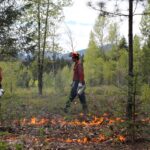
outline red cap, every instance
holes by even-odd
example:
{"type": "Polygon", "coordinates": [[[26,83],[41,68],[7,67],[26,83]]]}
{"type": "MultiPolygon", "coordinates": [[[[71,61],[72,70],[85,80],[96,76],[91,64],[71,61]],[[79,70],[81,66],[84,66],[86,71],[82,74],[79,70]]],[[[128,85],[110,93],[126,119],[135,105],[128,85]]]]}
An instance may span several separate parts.
{"type": "Polygon", "coordinates": [[[69,55],[69,56],[74,58],[79,57],[79,53],[77,52],[71,52],[69,55]]]}

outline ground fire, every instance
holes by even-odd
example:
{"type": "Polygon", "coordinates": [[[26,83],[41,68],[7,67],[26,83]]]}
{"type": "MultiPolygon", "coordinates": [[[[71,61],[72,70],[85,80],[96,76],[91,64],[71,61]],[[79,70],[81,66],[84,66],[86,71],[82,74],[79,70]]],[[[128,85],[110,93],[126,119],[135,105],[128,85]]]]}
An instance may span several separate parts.
{"type": "MultiPolygon", "coordinates": [[[[27,119],[26,118],[16,121],[13,122],[13,126],[15,126],[15,129],[18,128],[15,134],[9,134],[8,136],[4,136],[1,140],[10,141],[16,141],[21,138],[20,137],[19,133],[18,135],[17,132],[22,133],[22,139],[26,140],[27,138],[29,141],[36,142],[43,141],[48,142],[52,142],[73,143],[78,143],[82,144],[95,143],[100,143],[110,141],[117,141],[122,143],[126,142],[126,133],[121,131],[125,130],[124,129],[123,127],[118,130],[117,125],[120,125],[126,122],[126,120],[118,117],[111,117],[106,114],[99,116],[89,116],[85,119],[82,118],[82,114],[80,114],[78,118],[69,120],[66,120],[64,117],[60,116],[53,117],[47,118],[34,117],[27,119]],[[41,137],[42,134],[42,139],[41,137]]],[[[141,121],[149,123],[150,120],[146,118],[141,121]]]]}

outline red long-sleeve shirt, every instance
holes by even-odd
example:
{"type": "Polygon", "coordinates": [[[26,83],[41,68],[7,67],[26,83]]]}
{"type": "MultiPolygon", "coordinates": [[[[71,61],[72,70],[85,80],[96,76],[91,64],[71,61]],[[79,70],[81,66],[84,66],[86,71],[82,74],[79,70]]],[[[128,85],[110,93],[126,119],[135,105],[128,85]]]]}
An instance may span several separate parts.
{"type": "Polygon", "coordinates": [[[2,81],[2,70],[0,66],[0,84],[2,81]]]}
{"type": "Polygon", "coordinates": [[[73,81],[80,81],[78,82],[84,83],[85,82],[84,79],[84,71],[82,63],[79,61],[77,61],[74,66],[74,67],[73,71],[74,69],[73,77],[73,81]]]}

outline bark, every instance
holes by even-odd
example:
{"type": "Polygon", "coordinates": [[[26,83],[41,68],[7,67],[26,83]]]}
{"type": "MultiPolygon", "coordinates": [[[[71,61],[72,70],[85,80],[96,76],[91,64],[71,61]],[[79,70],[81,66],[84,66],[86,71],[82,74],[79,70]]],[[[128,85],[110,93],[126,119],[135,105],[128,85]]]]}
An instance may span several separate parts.
{"type": "Polygon", "coordinates": [[[129,0],[129,68],[128,73],[129,77],[128,82],[128,96],[127,107],[126,114],[127,118],[131,120],[132,119],[133,111],[133,76],[134,78],[133,71],[133,0],[129,0]]]}
{"type": "Polygon", "coordinates": [[[40,33],[41,28],[40,13],[40,1],[38,4],[38,17],[37,15],[38,19],[38,91],[39,95],[42,95],[42,87],[43,83],[42,83],[41,68],[41,43],[40,45],[41,41],[41,31],[40,33]]]}
{"type": "Polygon", "coordinates": [[[43,89],[43,74],[44,62],[46,43],[47,36],[48,20],[49,3],[49,0],[48,0],[47,9],[45,23],[44,39],[43,44],[42,53],[41,50],[41,46],[40,44],[41,40],[40,35],[41,37],[41,25],[40,18],[41,20],[40,15],[40,3],[38,3],[38,47],[39,51],[38,56],[38,85],[39,95],[42,95],[43,91],[42,93],[43,89]]]}

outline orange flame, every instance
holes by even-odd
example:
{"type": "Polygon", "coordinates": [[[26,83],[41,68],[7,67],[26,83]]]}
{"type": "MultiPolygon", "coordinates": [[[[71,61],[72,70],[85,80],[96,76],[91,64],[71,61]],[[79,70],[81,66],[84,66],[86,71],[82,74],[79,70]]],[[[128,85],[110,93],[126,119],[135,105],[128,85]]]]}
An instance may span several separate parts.
{"type": "Polygon", "coordinates": [[[106,139],[105,135],[101,134],[96,138],[93,138],[92,141],[95,142],[102,142],[106,140],[106,139]]]}
{"type": "Polygon", "coordinates": [[[64,142],[71,143],[74,141],[72,139],[68,139],[64,142]]]}
{"type": "Polygon", "coordinates": [[[34,124],[32,125],[36,124],[36,120],[38,120],[34,117],[32,118],[31,119],[31,124],[34,124]]]}
{"type": "Polygon", "coordinates": [[[108,123],[110,125],[114,123],[116,121],[111,119],[110,119],[108,123]]]}
{"type": "Polygon", "coordinates": [[[118,135],[118,140],[122,142],[125,142],[126,138],[124,136],[120,135],[118,135]]]}

